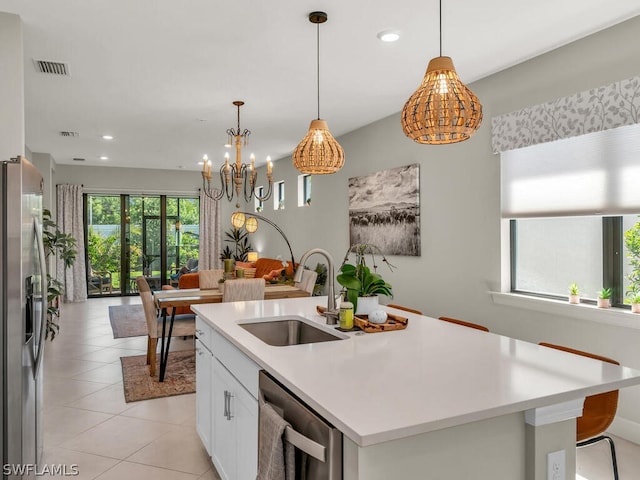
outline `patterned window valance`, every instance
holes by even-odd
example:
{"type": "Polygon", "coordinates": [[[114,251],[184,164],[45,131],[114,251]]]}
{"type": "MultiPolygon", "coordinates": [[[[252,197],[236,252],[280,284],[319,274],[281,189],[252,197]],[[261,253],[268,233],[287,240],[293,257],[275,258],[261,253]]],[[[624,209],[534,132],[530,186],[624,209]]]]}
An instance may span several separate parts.
{"type": "Polygon", "coordinates": [[[640,123],[640,75],[549,102],[492,118],[492,146],[495,153],[595,132],[640,123]]]}

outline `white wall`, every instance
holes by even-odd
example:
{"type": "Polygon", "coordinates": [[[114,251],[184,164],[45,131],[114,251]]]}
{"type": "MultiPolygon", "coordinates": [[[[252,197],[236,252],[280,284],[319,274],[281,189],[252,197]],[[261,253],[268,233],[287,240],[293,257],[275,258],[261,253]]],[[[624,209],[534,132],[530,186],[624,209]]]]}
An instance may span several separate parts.
{"type": "Polygon", "coordinates": [[[79,165],[57,165],[54,177],[56,184],[82,184],[86,193],[126,193],[171,194],[180,193],[198,195],[198,189],[201,185],[202,181],[199,171],[160,170],[129,168],[115,168],[79,165]]]}
{"type": "MultiPolygon", "coordinates": [[[[348,178],[416,162],[420,163],[422,257],[394,257],[389,260],[399,268],[391,274],[382,266],[380,272],[394,286],[395,302],[416,307],[433,316],[448,315],[485,324],[494,332],[535,342],[544,340],[576,347],[616,358],[626,365],[640,369],[640,330],[614,326],[494,304],[488,291],[501,289],[500,158],[491,152],[491,117],[640,74],[640,44],[637,40],[640,16],[622,24],[531,60],[470,85],[483,104],[484,122],[474,138],[460,144],[441,146],[418,145],[405,137],[401,129],[399,113],[338,138],[346,153],[346,166],[336,175],[312,177],[312,206],[296,207],[297,174],[289,158],[278,161],[274,167],[274,180],[286,180],[286,210],[273,212],[270,201],[263,212],[286,232],[297,258],[310,247],[321,247],[330,251],[339,265],[348,246],[348,178]]],[[[197,172],[171,172],[67,166],[57,166],[56,182],[83,183],[87,186],[104,185],[113,188],[164,188],[175,190],[190,186],[194,191],[200,184],[197,172]]],[[[640,442],[640,387],[621,391],[618,426],[628,428],[623,435],[640,442]]],[[[261,244],[264,256],[287,255],[286,244],[272,227],[262,224],[252,239],[254,246],[261,244]]],[[[234,204],[223,201],[223,219],[233,211],[234,204]]],[[[310,266],[322,260],[320,256],[309,259],[310,266]]],[[[300,126],[300,140],[306,132],[307,124],[300,126]]],[[[327,119],[331,125],[331,112],[326,112],[327,119]]],[[[415,78],[416,88],[421,79],[415,78]]]]}
{"type": "Polygon", "coordinates": [[[0,160],[8,160],[19,155],[24,155],[25,148],[24,107],[23,49],[22,34],[22,23],[18,15],[0,13],[0,146],[0,160]]]}
{"type": "Polygon", "coordinates": [[[56,209],[55,184],[54,180],[55,172],[55,162],[50,154],[44,154],[38,153],[34,154],[27,150],[26,155],[41,173],[44,181],[43,198],[43,207],[51,211],[53,219],[55,217],[56,209]]]}

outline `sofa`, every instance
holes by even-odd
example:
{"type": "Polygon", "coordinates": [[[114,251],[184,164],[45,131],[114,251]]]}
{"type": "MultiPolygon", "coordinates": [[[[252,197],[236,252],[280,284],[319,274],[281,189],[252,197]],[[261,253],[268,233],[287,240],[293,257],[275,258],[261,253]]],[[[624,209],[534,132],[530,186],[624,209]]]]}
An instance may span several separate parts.
{"type": "MultiPolygon", "coordinates": [[[[279,277],[283,268],[282,261],[278,259],[268,258],[260,258],[255,262],[237,262],[236,264],[237,268],[251,269],[255,267],[255,272],[252,272],[255,278],[262,278],[269,279],[279,277]]],[[[285,274],[288,278],[292,278],[294,274],[294,266],[288,260],[285,274]]]]}
{"type": "MultiPolygon", "coordinates": [[[[270,279],[279,276],[283,268],[281,260],[270,258],[260,258],[255,262],[236,262],[236,268],[245,270],[245,277],[250,277],[270,279]]],[[[198,271],[191,273],[186,273],[181,275],[178,280],[178,288],[182,289],[195,288],[200,288],[198,271]]],[[[285,273],[288,278],[292,278],[295,272],[289,260],[285,273]]]]}

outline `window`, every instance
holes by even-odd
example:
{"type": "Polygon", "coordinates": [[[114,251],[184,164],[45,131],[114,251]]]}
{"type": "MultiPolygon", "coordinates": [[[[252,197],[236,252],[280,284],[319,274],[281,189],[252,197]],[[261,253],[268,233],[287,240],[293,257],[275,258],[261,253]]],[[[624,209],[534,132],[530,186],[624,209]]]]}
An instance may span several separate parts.
{"type": "Polygon", "coordinates": [[[603,217],[599,216],[528,219],[511,220],[511,257],[512,277],[511,290],[520,293],[529,293],[556,298],[567,297],[569,284],[575,282],[580,288],[582,298],[595,301],[598,291],[604,288],[611,288],[613,292],[611,303],[615,306],[623,306],[631,284],[628,278],[632,271],[625,245],[625,234],[636,225],[640,225],[640,215],[626,215],[614,217],[603,217]]]}
{"type": "Polygon", "coordinates": [[[199,198],[158,195],[113,195],[85,194],[86,258],[91,269],[88,281],[88,295],[120,294],[124,295],[137,293],[136,276],[145,275],[151,287],[159,290],[163,284],[175,283],[179,269],[190,262],[197,262],[199,247],[199,198]]]}
{"type": "Polygon", "coordinates": [[[263,197],[264,193],[264,186],[260,186],[255,189],[256,195],[254,198],[254,206],[255,212],[261,212],[264,210],[264,206],[263,201],[258,198],[259,197],[263,197]]]}
{"type": "Polygon", "coordinates": [[[298,207],[311,205],[311,175],[309,174],[298,175],[298,207]]]}
{"type": "Polygon", "coordinates": [[[284,181],[280,181],[275,183],[275,189],[274,202],[273,204],[274,210],[284,210],[285,206],[284,202],[285,200],[285,194],[284,181]]]}
{"type": "Polygon", "coordinates": [[[632,286],[628,278],[632,271],[625,247],[625,233],[640,223],[640,190],[631,186],[640,181],[640,170],[636,160],[640,151],[640,125],[631,125],[509,151],[501,153],[502,193],[502,217],[510,220],[511,291],[560,298],[567,298],[569,284],[575,282],[580,287],[581,297],[591,301],[597,298],[599,290],[606,287],[613,288],[612,305],[624,306],[626,294],[632,286]]]}

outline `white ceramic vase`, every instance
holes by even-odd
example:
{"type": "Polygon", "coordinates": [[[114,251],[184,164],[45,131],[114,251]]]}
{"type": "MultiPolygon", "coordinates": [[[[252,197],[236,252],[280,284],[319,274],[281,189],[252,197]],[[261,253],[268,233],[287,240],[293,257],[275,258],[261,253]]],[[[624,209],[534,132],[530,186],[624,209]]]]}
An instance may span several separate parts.
{"type": "Polygon", "coordinates": [[[631,306],[631,312],[634,313],[640,313],[640,303],[632,303],[631,306]]]}
{"type": "Polygon", "coordinates": [[[379,309],[379,298],[376,294],[375,296],[365,297],[358,297],[356,313],[354,314],[359,315],[368,315],[372,312],[379,309]]]}
{"type": "Polygon", "coordinates": [[[598,298],[597,301],[597,307],[600,308],[610,308],[611,304],[610,305],[610,300],[609,298],[603,299],[605,298],[598,298]]]}
{"type": "Polygon", "coordinates": [[[569,295],[569,303],[572,304],[579,304],[580,302],[580,296],[578,295],[569,295]]]}

